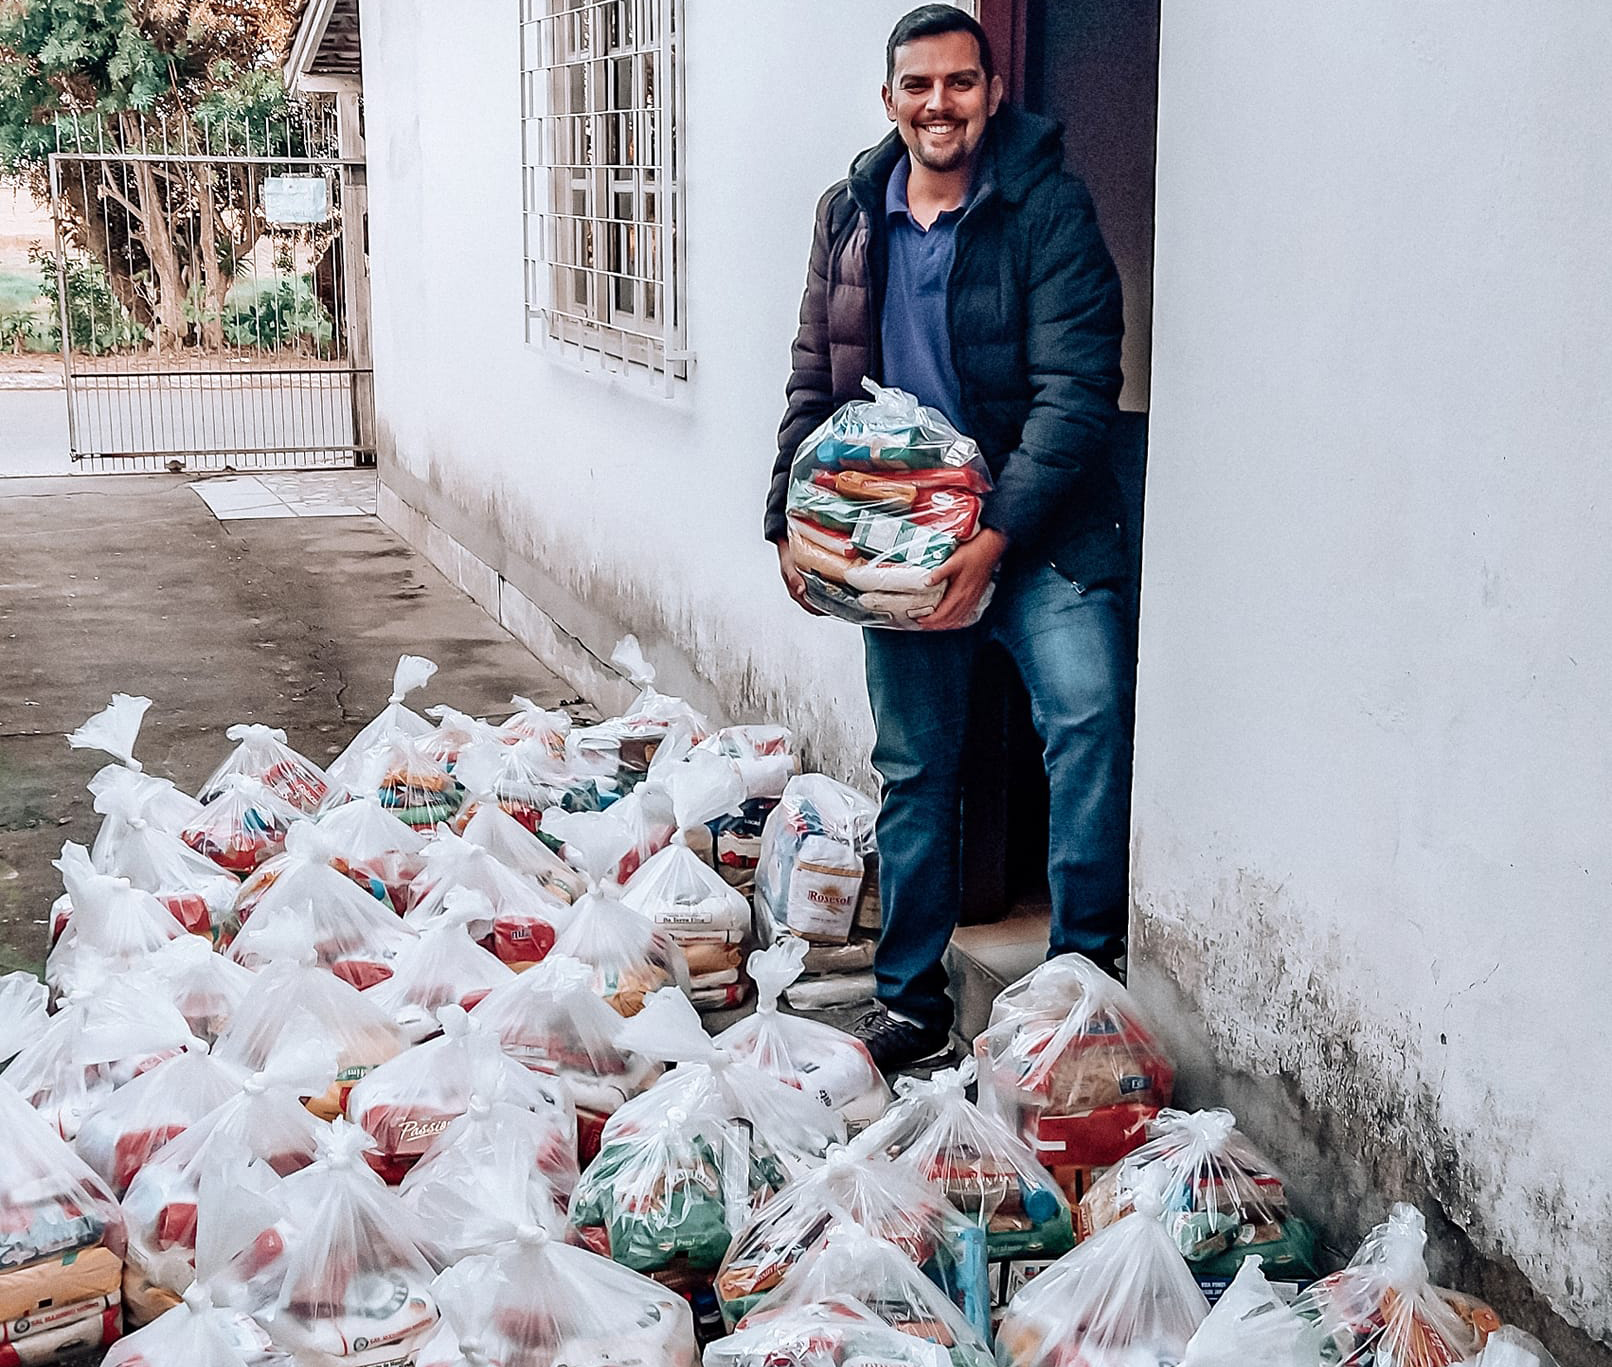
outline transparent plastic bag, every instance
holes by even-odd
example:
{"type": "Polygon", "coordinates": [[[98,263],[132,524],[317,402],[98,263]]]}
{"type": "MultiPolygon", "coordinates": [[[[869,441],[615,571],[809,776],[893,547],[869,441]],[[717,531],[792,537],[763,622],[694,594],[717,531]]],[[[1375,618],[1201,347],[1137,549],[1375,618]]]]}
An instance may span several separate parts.
{"type": "Polygon", "coordinates": [[[1340,1367],[1453,1367],[1478,1353],[1498,1321],[1490,1307],[1432,1285],[1424,1257],[1427,1238],[1425,1220],[1416,1207],[1397,1202],[1387,1221],[1373,1228],[1347,1267],[1313,1284],[1301,1294],[1294,1308],[1300,1316],[1317,1324],[1323,1337],[1323,1361],[1340,1367]]]}
{"type": "Polygon", "coordinates": [[[577,868],[589,867],[589,847],[619,845],[619,849],[603,875],[623,884],[629,881],[643,864],[667,846],[677,829],[669,795],[656,783],[645,783],[601,812],[568,812],[558,808],[545,813],[540,829],[540,837],[557,845],[565,859],[577,868]],[[566,848],[567,840],[575,842],[575,849],[566,848]]]}
{"type": "Polygon", "coordinates": [[[735,762],[738,766],[747,800],[781,797],[789,780],[799,773],[799,765],[794,736],[788,728],[771,724],[749,724],[721,728],[695,746],[697,751],[714,753],[735,762]]]}
{"type": "Polygon", "coordinates": [[[183,1017],[165,1000],[157,984],[145,973],[124,971],[87,977],[80,991],[69,997],[34,1040],[19,1051],[2,1076],[63,1138],[73,1139],[88,1116],[116,1090],[194,1042],[183,1017]]]}
{"type": "Polygon", "coordinates": [[[503,962],[520,971],[541,960],[551,951],[559,932],[574,916],[570,904],[537,882],[510,870],[484,848],[470,844],[442,826],[424,852],[426,866],[410,889],[411,908],[403,920],[414,929],[424,930],[445,913],[450,891],[463,888],[481,893],[491,906],[491,922],[471,921],[467,929],[503,962]]]}
{"type": "Polygon", "coordinates": [[[49,988],[31,973],[18,971],[0,975],[0,1067],[44,1034],[48,1023],[49,988]]]}
{"type": "Polygon", "coordinates": [[[1471,1367],[1559,1367],[1557,1361],[1537,1339],[1511,1325],[1505,1325],[1490,1335],[1478,1356],[1471,1360],[1471,1367]]]}
{"type": "Polygon", "coordinates": [[[322,1138],[317,1162],[288,1178],[273,1191],[279,1218],[261,1230],[217,1279],[267,1331],[274,1342],[301,1361],[361,1364],[409,1362],[436,1329],[439,1311],[431,1286],[435,1274],[421,1247],[422,1236],[412,1215],[362,1160],[371,1139],[361,1128],[338,1119],[322,1138]]]}
{"type": "Polygon", "coordinates": [[[718,1035],[715,1043],[773,1077],[812,1096],[844,1118],[849,1128],[859,1129],[882,1116],[890,1100],[890,1091],[864,1044],[851,1035],[825,1023],[779,1012],[778,997],[800,976],[807,947],[803,940],[793,939],[750,954],[749,971],[757,990],[757,1011],[718,1035]]]}
{"type": "MultiPolygon", "coordinates": [[[[636,637],[630,633],[618,642],[611,655],[611,663],[625,674],[641,691],[626,713],[614,721],[621,723],[623,731],[631,736],[657,733],[663,735],[674,727],[684,728],[694,744],[708,736],[712,728],[707,719],[684,700],[657,691],[654,687],[657,671],[648,661],[636,637]]],[[[646,766],[650,755],[645,755],[646,766]]]]}
{"type": "Polygon", "coordinates": [[[545,709],[539,704],[516,693],[511,699],[511,706],[518,709],[497,728],[500,738],[510,743],[526,740],[535,740],[541,743],[556,761],[563,761],[565,756],[565,740],[572,728],[572,719],[565,711],[545,709]]]}
{"type": "Polygon", "coordinates": [[[439,1032],[438,1010],[452,1004],[470,1011],[493,990],[515,980],[515,972],[470,937],[469,925],[492,922],[492,909],[486,898],[471,889],[452,889],[446,895],[444,913],[392,959],[392,976],[366,989],[366,995],[396,1023],[414,1044],[439,1032]]]}
{"type": "MultiPolygon", "coordinates": [[[[978,532],[984,497],[993,487],[987,464],[975,441],[961,435],[944,415],[899,389],[884,388],[865,378],[863,384],[873,398],[846,403],[800,445],[793,461],[786,507],[791,549],[806,581],[808,599],[824,612],[861,626],[914,629],[939,606],[943,587],[930,585],[928,575],[978,532]]],[[[991,597],[988,593],[966,626],[977,620],[991,597]]]]}
{"type": "Polygon", "coordinates": [[[1246,1256],[1259,1255],[1265,1267],[1289,1280],[1309,1280],[1317,1270],[1314,1232],[1290,1212],[1284,1182],[1268,1159],[1235,1128],[1235,1118],[1225,1109],[1188,1113],[1165,1108],[1149,1126],[1149,1140],[1098,1179],[1080,1201],[1078,1215],[1084,1237],[1130,1212],[1133,1191],[1156,1169],[1163,1171],[1164,1227],[1199,1277],[1231,1277],[1246,1256]]]}
{"type": "Polygon", "coordinates": [[[199,1285],[189,1289],[172,1310],[116,1342],[102,1361],[102,1367],[293,1367],[292,1359],[275,1349],[267,1334],[248,1317],[213,1305],[207,1291],[199,1285]]]}
{"type": "Polygon", "coordinates": [[[396,733],[371,746],[355,769],[345,792],[354,797],[374,795],[385,811],[417,832],[430,832],[440,823],[453,820],[465,801],[465,788],[456,775],[421,750],[417,739],[396,733]]]}
{"type": "Polygon", "coordinates": [[[316,813],[329,794],[330,785],[326,775],[317,765],[288,746],[284,730],[261,724],[238,723],[227,728],[225,737],[237,743],[236,749],[216,768],[197,795],[204,804],[223,794],[228,776],[239,774],[262,783],[279,797],[305,814],[316,813]]]}
{"type": "Polygon", "coordinates": [[[183,1016],[193,1035],[210,1046],[220,1037],[255,978],[251,971],[215,952],[207,941],[195,936],[185,936],[170,942],[146,959],[145,967],[163,989],[163,994],[183,1016]]]}
{"type": "Polygon", "coordinates": [[[1078,1246],[1029,1282],[1011,1300],[996,1336],[997,1359],[1005,1367],[1175,1367],[1209,1308],[1185,1261],[1158,1222],[1162,1204],[1156,1191],[1138,1192],[1137,1210],[1078,1246]]]}
{"type": "Polygon", "coordinates": [[[988,1027],[975,1042],[981,1107],[1002,1118],[1021,1135],[1069,1192],[1078,1185],[1063,1170],[1115,1164],[1144,1141],[1147,1126],[1170,1101],[1175,1071],[1141,1010],[1122,986],[1083,956],[1068,954],[1049,959],[1003,991],[993,1005],[988,1027]]]}
{"type": "Polygon", "coordinates": [[[574,1162],[565,1176],[570,1185],[563,1190],[544,1168],[554,1133],[549,1119],[506,1101],[492,1101],[472,1094],[466,1112],[439,1134],[404,1178],[398,1191],[403,1204],[414,1214],[433,1262],[445,1267],[474,1255],[494,1252],[513,1243],[521,1226],[537,1224],[556,1237],[563,1235],[566,1205],[578,1175],[574,1162]]]}
{"type": "Polygon", "coordinates": [[[1070,1206],[1059,1186],[1018,1135],[997,1117],[985,1114],[967,1099],[965,1088],[975,1079],[972,1059],[959,1068],[938,1074],[930,1080],[929,1121],[905,1144],[898,1163],[942,1188],[952,1205],[985,1232],[991,1259],[1054,1258],[1068,1251],[1075,1242],[1070,1206]]]}
{"type": "Polygon", "coordinates": [[[274,1070],[314,1049],[335,1056],[336,1076],[323,1092],[307,1094],[307,1104],[312,1113],[327,1121],[341,1114],[352,1086],[374,1068],[401,1053],[408,1046],[404,1034],[380,1008],[345,981],[314,966],[309,958],[298,959],[288,956],[273,960],[260,971],[214,1051],[219,1058],[251,1071],[274,1070]]]}
{"type": "Polygon", "coordinates": [[[648,1088],[664,1072],[661,1063],[637,1054],[620,1044],[623,1021],[593,990],[591,967],[557,953],[509,983],[493,990],[472,1010],[472,1016],[498,1034],[504,1052],[528,1068],[560,1076],[566,1083],[578,1108],[579,1156],[585,1164],[597,1154],[604,1123],[625,1101],[648,1088]]]}
{"type": "Polygon", "coordinates": [[[1181,1367],[1319,1367],[1323,1345],[1318,1328],[1297,1314],[1271,1287],[1262,1272],[1259,1254],[1251,1254],[1241,1265],[1231,1283],[1189,1341],[1181,1367]]]}
{"type": "Polygon", "coordinates": [[[919,1271],[905,1251],[848,1219],[838,1219],[804,1252],[776,1289],[740,1321],[736,1334],[711,1346],[706,1355],[706,1367],[769,1367],[773,1363],[813,1361],[805,1354],[816,1347],[825,1363],[912,1362],[930,1367],[992,1367],[993,1359],[986,1343],[985,1304],[977,1305],[972,1319],[919,1271]],[[869,1326],[858,1311],[866,1311],[875,1323],[928,1346],[927,1356],[880,1334],[864,1337],[869,1326]]]}
{"type": "Polygon", "coordinates": [[[822,774],[806,774],[790,780],[779,804],[766,821],[756,876],[756,910],[763,923],[817,943],[846,943],[852,928],[866,870],[866,857],[874,851],[874,824],[878,809],[872,799],[822,774]]]}
{"type": "Polygon", "coordinates": [[[106,1186],[21,1095],[0,1078],[0,1127],[7,1139],[0,1151],[0,1274],[43,1259],[102,1245],[119,1258],[124,1254],[125,1225],[116,1200],[106,1186]]]}
{"type": "Polygon", "coordinates": [[[424,867],[423,851],[428,838],[391,814],[375,795],[365,795],[327,810],[318,820],[318,828],[324,838],[331,866],[401,915],[407,910],[408,887],[424,867]]]}
{"type": "Polygon", "coordinates": [[[699,1359],[689,1305],[679,1294],[591,1253],[554,1240],[540,1224],[521,1226],[515,1242],[492,1255],[469,1258],[442,1274],[436,1285],[450,1332],[433,1342],[433,1353],[422,1354],[421,1367],[439,1367],[457,1345],[463,1363],[574,1367],[698,1367],[699,1359]]]}
{"type": "Polygon", "coordinates": [[[747,900],[686,845],[680,834],[665,848],[651,857],[632,877],[621,894],[623,903],[677,940],[687,958],[692,986],[716,983],[726,973],[736,979],[742,963],[743,945],[751,926],[751,909],[747,900]]]}
{"type": "Polygon", "coordinates": [[[464,750],[454,771],[470,795],[459,823],[462,827],[483,805],[494,804],[534,834],[539,830],[543,813],[551,808],[578,811],[598,811],[601,801],[596,779],[572,774],[543,741],[535,739],[505,743],[494,738],[464,750]]]}
{"type": "Polygon", "coordinates": [[[558,1078],[528,1070],[501,1052],[497,1035],[456,1006],[449,1005],[438,1014],[445,1034],[419,1045],[375,1068],[353,1087],[345,1106],[348,1116],[365,1129],[376,1142],[364,1155],[369,1165],[391,1185],[397,1185],[439,1134],[467,1110],[472,1095],[515,1103],[550,1120],[553,1137],[541,1165],[553,1175],[575,1170],[576,1113],[568,1091],[558,1078]]]}
{"type": "Polygon", "coordinates": [[[394,670],[392,691],[385,708],[359,731],[337,759],[327,766],[326,775],[333,789],[363,790],[358,781],[369,751],[386,740],[397,737],[407,740],[425,736],[434,729],[431,723],[404,705],[404,697],[427,684],[438,669],[434,662],[419,656],[403,655],[394,670]]]}
{"type": "MultiPolygon", "coordinates": [[[[174,834],[152,823],[146,815],[150,802],[136,786],[118,782],[94,797],[95,810],[106,817],[90,858],[97,871],[129,879],[131,886],[154,895],[189,932],[217,937],[232,928],[232,908],[238,881],[174,834]]],[[[53,941],[65,926],[53,925],[53,941]]]]}
{"type": "Polygon", "coordinates": [[[966,1314],[982,1315],[989,1303],[985,1243],[980,1231],[954,1211],[937,1188],[908,1169],[897,1167],[854,1143],[830,1151],[825,1164],[798,1177],[760,1208],[735,1236],[717,1274],[715,1286],[723,1317],[730,1328],[777,1287],[796,1262],[836,1221],[849,1220],[897,1247],[966,1314]]]}
{"type": "Polygon", "coordinates": [[[500,736],[498,728],[486,722],[444,705],[437,705],[426,709],[426,714],[436,720],[435,729],[416,738],[416,746],[423,755],[453,772],[461,753],[472,746],[498,740],[500,736]]]}
{"type": "Polygon", "coordinates": [[[66,929],[46,956],[45,981],[58,997],[68,996],[106,975],[141,966],[149,955],[187,932],[169,910],[150,894],[131,887],[128,880],[99,874],[94,869],[86,848],[73,842],[66,842],[53,865],[61,874],[72,909],[66,929]]]}
{"type": "Polygon", "coordinates": [[[477,804],[459,833],[466,844],[484,850],[512,871],[535,882],[558,899],[568,903],[573,902],[586,890],[586,880],[566,863],[547,843],[518,822],[495,803],[477,804]]]}
{"type": "Polygon", "coordinates": [[[311,1044],[285,1051],[273,1066],[246,1076],[232,1095],[148,1156],[131,1181],[122,1204],[128,1222],[129,1264],[147,1285],[171,1296],[182,1294],[195,1278],[199,1223],[206,1179],[219,1175],[236,1176],[236,1166],[254,1158],[275,1177],[285,1177],[313,1163],[325,1126],[305,1109],[299,1097],[324,1091],[337,1071],[330,1052],[311,1044]]]}
{"type": "Polygon", "coordinates": [[[289,829],[305,818],[303,813],[251,778],[236,774],[224,780],[222,790],[181,833],[185,843],[229,872],[243,877],[283,850],[289,829]]]}
{"type": "Polygon", "coordinates": [[[393,960],[417,940],[417,932],[398,918],[392,910],[331,867],[318,828],[306,822],[291,832],[288,862],[271,884],[259,891],[248,916],[245,903],[241,908],[244,923],[227,951],[233,961],[255,971],[264,967],[291,943],[308,949],[317,965],[361,990],[391,977],[393,960]]]}

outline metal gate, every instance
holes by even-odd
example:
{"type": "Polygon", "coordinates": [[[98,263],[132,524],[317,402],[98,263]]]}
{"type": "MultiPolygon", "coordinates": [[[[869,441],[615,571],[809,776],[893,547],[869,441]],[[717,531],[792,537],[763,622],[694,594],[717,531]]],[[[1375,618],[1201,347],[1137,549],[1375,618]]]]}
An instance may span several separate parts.
{"type": "Polygon", "coordinates": [[[368,464],[375,452],[362,146],[353,107],[309,101],[258,119],[227,111],[161,116],[120,115],[60,121],[49,169],[55,226],[56,310],[66,387],[70,446],[74,471],[237,470],[368,464]]]}

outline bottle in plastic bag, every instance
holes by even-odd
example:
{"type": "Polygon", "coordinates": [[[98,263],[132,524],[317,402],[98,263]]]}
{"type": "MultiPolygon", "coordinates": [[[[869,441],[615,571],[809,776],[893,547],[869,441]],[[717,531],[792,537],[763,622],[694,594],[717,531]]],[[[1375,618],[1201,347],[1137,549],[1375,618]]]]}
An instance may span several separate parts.
{"type": "Polygon", "coordinates": [[[1181,1361],[1188,1342],[1208,1314],[1208,1305],[1184,1260],[1158,1221],[1162,1203],[1156,1190],[1138,1192],[1137,1210],[1075,1248],[1024,1286],[1009,1304],[996,1338],[999,1367],[1173,1367],[1181,1361]]]}
{"type": "Polygon", "coordinates": [[[497,1035],[457,1006],[445,1006],[439,1014],[444,1033],[376,1067],[354,1086],[347,1100],[347,1114],[376,1141],[365,1153],[365,1160],[390,1185],[398,1184],[440,1133],[467,1110],[472,1095],[515,1103],[549,1120],[551,1139],[541,1165],[553,1176],[575,1171],[576,1115],[574,1105],[561,1079],[528,1070],[501,1052],[497,1035]]]}
{"type": "Polygon", "coordinates": [[[185,843],[230,873],[244,877],[283,850],[290,827],[305,819],[304,814],[255,780],[238,774],[225,779],[221,791],[180,834],[185,843]]]}
{"type": "Polygon", "coordinates": [[[1077,954],[1053,957],[1004,990],[993,1005],[988,1027],[975,1042],[981,1106],[1014,1127],[1074,1199],[1078,1199],[1091,1168],[1116,1163],[1146,1140],[1146,1127],[1171,1100],[1175,1071],[1135,999],[1094,963],[1077,954]]]}
{"type": "Polygon", "coordinates": [[[359,731],[339,757],[327,767],[326,775],[333,789],[332,800],[336,800],[341,790],[362,791],[360,771],[370,750],[394,736],[407,740],[427,735],[434,729],[431,723],[404,705],[404,697],[427,684],[438,669],[435,663],[421,656],[403,655],[394,670],[392,691],[385,708],[359,731]]]}
{"type": "Polygon", "coordinates": [[[326,775],[318,766],[289,747],[284,730],[260,724],[239,723],[226,728],[227,738],[238,743],[235,750],[216,768],[197,795],[204,805],[224,793],[226,780],[232,775],[242,775],[260,782],[283,800],[308,815],[316,812],[329,795],[330,785],[326,775]]]}
{"type": "Polygon", "coordinates": [[[972,1320],[915,1268],[907,1253],[849,1220],[840,1219],[805,1251],[777,1288],[741,1320],[734,1335],[709,1347],[704,1367],[770,1367],[774,1364],[818,1362],[850,1367],[863,1363],[909,1363],[937,1367],[993,1367],[982,1319],[972,1320]],[[907,1345],[888,1331],[912,1341],[907,1345]]]}
{"type": "Polygon", "coordinates": [[[365,989],[366,995],[396,1023],[415,1044],[439,1032],[438,1010],[453,1004],[469,1012],[496,988],[515,981],[515,973],[470,936],[470,925],[492,922],[491,904],[479,893],[469,889],[453,889],[447,894],[443,913],[391,961],[392,976],[365,989]]]}
{"type": "Polygon", "coordinates": [[[1251,1254],[1241,1265],[1231,1283],[1189,1341],[1181,1367],[1318,1367],[1323,1358],[1320,1329],[1299,1315],[1274,1291],[1264,1276],[1259,1254],[1251,1254]]]}
{"type": "Polygon", "coordinates": [[[563,1236],[566,1206],[578,1176],[574,1162],[567,1173],[556,1173],[548,1160],[553,1132],[548,1118],[506,1101],[491,1101],[473,1093],[465,1113],[438,1135],[400,1184],[399,1197],[413,1213],[426,1240],[424,1247],[436,1263],[445,1267],[477,1254],[492,1253],[515,1242],[521,1226],[540,1225],[557,1237],[563,1236]]]}
{"type": "Polygon", "coordinates": [[[552,1239],[540,1224],[522,1226],[514,1243],[489,1256],[470,1257],[442,1274],[436,1284],[448,1328],[421,1354],[420,1367],[437,1367],[441,1364],[564,1364],[568,1367],[699,1367],[691,1309],[682,1297],[644,1277],[586,1251],[552,1239]]]}
{"type": "Polygon", "coordinates": [[[1293,1307],[1300,1316],[1317,1324],[1324,1339],[1323,1360],[1338,1367],[1452,1367],[1477,1354],[1499,1322],[1490,1307],[1432,1285],[1424,1257],[1427,1236],[1424,1218],[1415,1207],[1401,1202],[1393,1206],[1388,1220],[1373,1229],[1346,1268],[1311,1285],[1293,1307]]]}
{"type": "Polygon", "coordinates": [[[751,953],[748,970],[757,987],[757,1011],[716,1036],[718,1045],[786,1084],[811,1095],[845,1119],[848,1129],[857,1130],[880,1117],[889,1103],[891,1093],[865,1045],[855,1037],[826,1023],[779,1012],[777,999],[800,975],[808,947],[805,941],[791,937],[777,945],[751,953]]]}
{"type": "Polygon", "coordinates": [[[908,1169],[894,1166],[856,1142],[830,1151],[825,1164],[798,1177],[752,1215],[734,1239],[716,1276],[716,1291],[723,1318],[730,1329],[780,1284],[788,1272],[836,1221],[849,1220],[901,1250],[966,1315],[979,1319],[989,1302],[985,1242],[979,1230],[954,1211],[937,1188],[908,1169]]]}
{"type": "Polygon", "coordinates": [[[843,944],[849,939],[866,871],[866,857],[873,852],[877,805],[861,793],[821,774],[805,774],[789,781],[779,805],[767,819],[756,878],[755,908],[764,928],[787,931],[814,943],[843,944]]]}
{"type": "Polygon", "coordinates": [[[422,853],[428,838],[400,820],[383,807],[377,795],[365,795],[327,810],[318,822],[331,866],[401,915],[408,910],[408,887],[425,866],[422,853]]]}
{"type": "Polygon", "coordinates": [[[427,865],[410,889],[411,908],[403,920],[411,927],[423,931],[446,912],[448,895],[455,889],[475,890],[485,897],[493,910],[490,922],[476,920],[469,923],[469,932],[502,961],[519,972],[542,960],[553,947],[559,932],[574,916],[570,904],[544,886],[509,869],[483,848],[470,844],[441,826],[423,854],[427,865]]]}
{"type": "Polygon", "coordinates": [[[1317,1271],[1315,1233],[1290,1211],[1284,1182],[1269,1160],[1235,1128],[1235,1117],[1225,1109],[1190,1113],[1166,1109],[1150,1124],[1148,1141],[1097,1180],[1080,1201],[1078,1211],[1082,1234],[1087,1237],[1130,1211],[1132,1194],[1146,1173],[1159,1168],[1164,1174],[1164,1226],[1200,1279],[1230,1278],[1246,1256],[1259,1255],[1265,1268],[1288,1280],[1309,1281],[1317,1271]]]}
{"type": "MultiPolygon", "coordinates": [[[[790,545],[814,607],[860,626],[915,629],[940,605],[945,585],[931,585],[929,574],[979,531],[983,497],[993,488],[987,464],[975,441],[961,435],[944,415],[902,391],[863,380],[872,399],[848,402],[800,444],[793,462],[786,505],[790,545]]],[[[989,590],[968,624],[976,622],[990,600],[989,590]]]]}
{"type": "Polygon", "coordinates": [[[491,991],[472,1011],[472,1017],[497,1033],[505,1053],[528,1068],[556,1075],[565,1081],[577,1107],[580,1160],[586,1165],[598,1152],[604,1123],[624,1102],[648,1088],[663,1073],[663,1064],[630,1051],[620,1041],[623,1019],[594,992],[591,967],[558,953],[508,983],[491,991]]]}

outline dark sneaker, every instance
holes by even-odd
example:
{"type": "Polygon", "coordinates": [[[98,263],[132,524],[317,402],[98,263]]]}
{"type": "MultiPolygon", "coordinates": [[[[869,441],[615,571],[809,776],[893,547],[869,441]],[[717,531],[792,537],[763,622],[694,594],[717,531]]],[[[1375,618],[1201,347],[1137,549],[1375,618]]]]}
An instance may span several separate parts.
{"type": "Polygon", "coordinates": [[[951,1059],[950,1031],[948,1027],[925,1026],[894,1015],[883,1004],[877,1004],[852,1026],[851,1031],[867,1048],[877,1066],[887,1075],[911,1068],[932,1066],[947,1062],[951,1059]]]}

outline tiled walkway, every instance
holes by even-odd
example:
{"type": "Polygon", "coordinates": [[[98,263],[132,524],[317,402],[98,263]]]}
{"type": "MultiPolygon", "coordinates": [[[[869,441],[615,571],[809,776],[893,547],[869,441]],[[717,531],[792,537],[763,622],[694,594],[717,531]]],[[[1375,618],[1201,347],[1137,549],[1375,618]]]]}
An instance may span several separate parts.
{"type": "Polygon", "coordinates": [[[334,470],[330,471],[290,471],[197,480],[190,486],[219,520],[373,515],[376,511],[376,476],[372,470],[334,470]]]}

